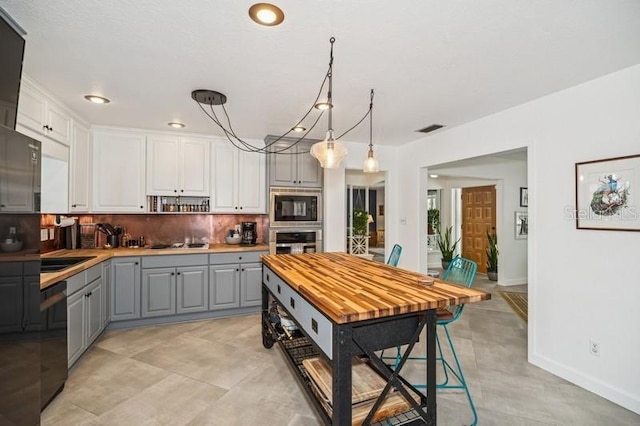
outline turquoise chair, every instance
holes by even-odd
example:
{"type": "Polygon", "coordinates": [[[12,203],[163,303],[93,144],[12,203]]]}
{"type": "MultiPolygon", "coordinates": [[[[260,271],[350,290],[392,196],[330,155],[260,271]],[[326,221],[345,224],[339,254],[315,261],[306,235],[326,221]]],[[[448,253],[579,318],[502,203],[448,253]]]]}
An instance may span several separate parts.
{"type": "Polygon", "coordinates": [[[393,247],[389,257],[387,261],[387,264],[393,266],[397,266],[402,252],[402,248],[400,245],[396,244],[393,247]]]}
{"type": "MultiPolygon", "coordinates": [[[[474,417],[474,419],[470,426],[476,426],[478,419],[478,415],[459,361],[448,329],[448,325],[456,321],[460,316],[464,308],[464,304],[455,306],[448,309],[438,309],[437,315],[436,325],[443,328],[453,359],[454,366],[444,357],[440,339],[437,332],[436,337],[437,350],[436,361],[439,361],[444,373],[444,380],[436,385],[437,389],[464,389],[474,417]],[[449,372],[456,378],[458,383],[449,384],[449,372]]],[[[475,278],[477,270],[477,264],[470,260],[457,256],[452,261],[442,277],[443,280],[466,286],[471,287],[475,278]]],[[[425,385],[414,385],[418,388],[425,388],[425,385]]],[[[414,358],[425,360],[425,358],[414,358]]]]}

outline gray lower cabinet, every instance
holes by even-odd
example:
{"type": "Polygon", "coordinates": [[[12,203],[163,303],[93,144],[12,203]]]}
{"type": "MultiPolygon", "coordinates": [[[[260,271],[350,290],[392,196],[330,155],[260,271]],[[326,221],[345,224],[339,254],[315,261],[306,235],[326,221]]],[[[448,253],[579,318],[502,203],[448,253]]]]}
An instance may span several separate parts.
{"type": "Polygon", "coordinates": [[[106,326],[104,319],[104,311],[106,304],[104,293],[104,279],[102,275],[103,265],[97,265],[89,269],[67,279],[69,293],[71,293],[67,300],[68,359],[68,366],[73,365],[90,345],[94,342],[106,326]]]}
{"type": "Polygon", "coordinates": [[[267,254],[265,250],[255,252],[244,252],[211,254],[209,260],[210,264],[209,295],[209,309],[213,310],[243,307],[260,306],[261,300],[262,266],[260,262],[260,255],[267,254]]]}
{"type": "Polygon", "coordinates": [[[241,289],[241,300],[240,305],[245,307],[248,306],[260,306],[262,298],[262,263],[249,263],[247,264],[241,264],[241,273],[240,277],[241,289]]]}
{"type": "Polygon", "coordinates": [[[111,303],[111,321],[127,320],[140,318],[141,314],[140,304],[141,286],[141,266],[139,257],[121,257],[112,259],[111,291],[110,297],[111,303]]]}
{"type": "Polygon", "coordinates": [[[207,266],[195,266],[191,267],[183,267],[177,268],[177,314],[207,311],[209,306],[208,302],[209,294],[209,278],[207,266]]]}
{"type": "Polygon", "coordinates": [[[142,258],[142,317],[152,317],[208,311],[208,255],[189,255],[150,256],[142,258]]]}
{"type": "Polygon", "coordinates": [[[222,265],[210,266],[209,310],[215,310],[240,307],[240,268],[239,264],[231,264],[229,265],[222,265]]]}
{"type": "Polygon", "coordinates": [[[111,320],[111,260],[108,260],[102,263],[102,295],[104,300],[103,311],[103,327],[107,326],[111,320]]]}
{"type": "Polygon", "coordinates": [[[171,315],[176,313],[176,307],[175,303],[176,295],[176,273],[175,268],[156,268],[152,269],[143,269],[142,274],[142,317],[147,317],[171,315]]]}

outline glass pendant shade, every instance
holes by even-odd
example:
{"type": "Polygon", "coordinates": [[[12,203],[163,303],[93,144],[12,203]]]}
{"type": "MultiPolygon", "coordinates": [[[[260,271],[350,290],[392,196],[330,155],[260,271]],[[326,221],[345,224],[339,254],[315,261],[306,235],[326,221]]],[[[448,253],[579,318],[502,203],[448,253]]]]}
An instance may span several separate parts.
{"type": "Polygon", "coordinates": [[[368,173],[375,173],[379,171],[379,163],[377,159],[375,158],[375,154],[372,148],[370,148],[368,154],[368,155],[364,162],[363,167],[363,172],[368,173]]]}
{"type": "Polygon", "coordinates": [[[347,156],[347,148],[342,144],[334,140],[333,135],[333,130],[328,130],[326,138],[322,142],[318,142],[312,145],[310,152],[312,156],[318,160],[323,168],[334,169],[340,167],[341,162],[347,156]]]}

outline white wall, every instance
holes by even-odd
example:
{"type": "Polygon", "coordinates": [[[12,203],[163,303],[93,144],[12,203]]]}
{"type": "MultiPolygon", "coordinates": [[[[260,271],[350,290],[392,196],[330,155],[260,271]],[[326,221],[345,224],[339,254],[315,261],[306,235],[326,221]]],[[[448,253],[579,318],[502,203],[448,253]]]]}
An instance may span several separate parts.
{"type": "Polygon", "coordinates": [[[529,313],[529,361],[640,414],[640,310],[636,304],[640,297],[639,261],[640,255],[640,233],[632,232],[577,230],[574,219],[565,213],[575,207],[575,186],[574,163],[640,153],[640,65],[638,65],[461,126],[442,131],[422,140],[402,146],[398,151],[403,163],[397,170],[389,170],[388,194],[402,193],[403,214],[390,207],[387,215],[388,231],[403,247],[403,267],[421,270],[420,210],[422,203],[419,190],[425,167],[527,146],[528,151],[529,227],[528,251],[529,313]],[[600,357],[589,354],[589,339],[600,341],[600,357]],[[399,224],[400,216],[407,216],[406,225],[399,224]]]}

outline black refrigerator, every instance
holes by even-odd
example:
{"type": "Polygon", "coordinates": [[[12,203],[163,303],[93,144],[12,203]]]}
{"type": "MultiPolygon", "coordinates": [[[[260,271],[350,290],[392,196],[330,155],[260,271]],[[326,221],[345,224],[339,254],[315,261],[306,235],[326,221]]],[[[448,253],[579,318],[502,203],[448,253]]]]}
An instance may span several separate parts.
{"type": "Polygon", "coordinates": [[[40,281],[40,187],[41,143],[0,124],[0,425],[37,425],[40,421],[41,397],[41,357],[40,326],[41,321],[40,306],[41,302],[40,281]]]}

